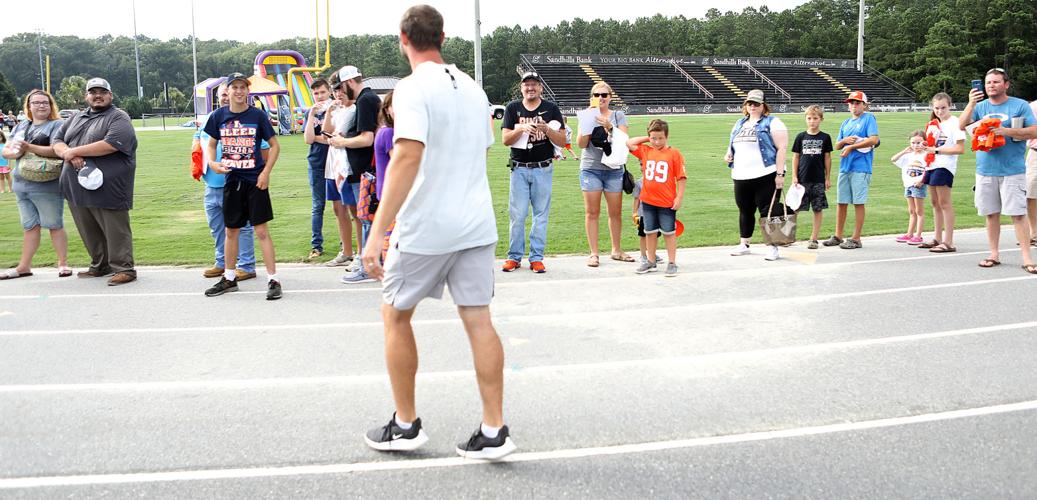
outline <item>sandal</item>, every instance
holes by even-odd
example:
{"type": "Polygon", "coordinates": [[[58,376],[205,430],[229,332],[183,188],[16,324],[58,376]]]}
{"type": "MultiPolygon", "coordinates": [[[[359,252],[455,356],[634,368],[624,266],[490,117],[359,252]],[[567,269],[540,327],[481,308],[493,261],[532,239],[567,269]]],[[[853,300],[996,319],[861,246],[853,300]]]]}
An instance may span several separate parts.
{"type": "Polygon", "coordinates": [[[930,252],[937,253],[945,253],[956,252],[956,247],[950,246],[944,243],[940,243],[929,250],[930,252]]]}
{"type": "Polygon", "coordinates": [[[59,278],[70,277],[73,273],[72,269],[66,266],[63,266],[58,268],[58,276],[59,278]]]}
{"type": "Polygon", "coordinates": [[[929,249],[934,248],[942,244],[940,242],[934,239],[929,242],[923,243],[918,245],[918,248],[927,249],[929,249]]]}
{"type": "Polygon", "coordinates": [[[981,261],[978,265],[983,268],[991,268],[997,266],[1001,264],[998,260],[990,258],[986,258],[981,261]]]}
{"type": "Polygon", "coordinates": [[[10,268],[0,274],[0,280],[6,280],[19,278],[32,276],[34,274],[31,272],[20,272],[15,268],[10,268]]]}
{"type": "Polygon", "coordinates": [[[617,254],[611,254],[611,259],[614,260],[624,262],[633,262],[636,260],[629,255],[624,253],[619,253],[617,254]]]}
{"type": "Polygon", "coordinates": [[[595,267],[593,268],[599,267],[600,262],[599,261],[599,256],[597,255],[592,255],[588,257],[587,264],[588,267],[595,267]]]}
{"type": "Polygon", "coordinates": [[[1025,271],[1031,274],[1037,274],[1037,264],[1027,264],[1021,266],[1025,271]]]}

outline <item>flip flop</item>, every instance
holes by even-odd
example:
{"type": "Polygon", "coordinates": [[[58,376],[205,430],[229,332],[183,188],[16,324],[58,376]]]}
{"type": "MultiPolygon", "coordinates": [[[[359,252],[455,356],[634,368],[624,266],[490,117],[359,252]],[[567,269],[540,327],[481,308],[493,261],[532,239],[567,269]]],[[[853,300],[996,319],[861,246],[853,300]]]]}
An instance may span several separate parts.
{"type": "Polygon", "coordinates": [[[942,244],[935,239],[928,242],[923,243],[918,245],[918,248],[925,249],[929,249],[934,248],[942,244]]]}
{"type": "Polygon", "coordinates": [[[599,261],[599,256],[595,255],[592,255],[588,257],[587,264],[588,267],[599,267],[600,262],[599,261]]]}
{"type": "Polygon", "coordinates": [[[15,268],[10,268],[0,274],[0,280],[6,280],[19,278],[32,276],[34,274],[31,272],[26,272],[22,273],[18,272],[15,268]]]}
{"type": "Polygon", "coordinates": [[[71,276],[73,272],[71,268],[70,268],[66,266],[64,267],[59,267],[58,273],[58,277],[60,278],[69,277],[71,276]]]}
{"type": "Polygon", "coordinates": [[[633,262],[636,260],[629,255],[624,253],[618,254],[613,254],[609,257],[613,260],[624,262],[633,262]]]}
{"type": "Polygon", "coordinates": [[[930,252],[937,253],[947,253],[956,252],[956,247],[946,245],[945,243],[941,243],[929,249],[930,252]]]}
{"type": "Polygon", "coordinates": [[[1037,264],[1028,264],[1026,265],[1022,265],[1021,267],[1027,272],[1031,274],[1037,274],[1037,264]]]}
{"type": "Polygon", "coordinates": [[[990,258],[982,260],[978,265],[983,268],[991,268],[997,266],[1001,264],[998,260],[990,258]]]}

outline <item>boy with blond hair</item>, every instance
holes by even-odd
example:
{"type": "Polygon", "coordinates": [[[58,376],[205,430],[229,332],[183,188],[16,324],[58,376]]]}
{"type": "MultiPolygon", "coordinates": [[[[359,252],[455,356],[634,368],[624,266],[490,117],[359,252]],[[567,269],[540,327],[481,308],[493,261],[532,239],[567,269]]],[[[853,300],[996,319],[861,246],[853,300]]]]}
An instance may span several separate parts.
{"type": "Polygon", "coordinates": [[[793,156],[793,163],[796,167],[792,169],[792,185],[801,184],[805,190],[800,209],[811,208],[813,215],[813,227],[808,245],[808,249],[817,249],[819,232],[822,222],[822,210],[829,208],[826,192],[831,186],[831,153],[833,149],[831,136],[819,129],[824,117],[823,107],[812,105],[805,109],[805,116],[807,130],[797,135],[792,146],[793,156]]]}
{"type": "MultiPolygon", "coordinates": [[[[678,150],[668,145],[668,123],[659,119],[653,119],[647,127],[648,135],[630,138],[627,142],[627,147],[635,157],[641,160],[643,173],[640,197],[644,227],[647,243],[646,255],[654,256],[658,245],[658,234],[663,233],[669,259],[665,275],[671,277],[677,275],[676,254],[676,211],[680,209],[686,182],[686,178],[683,156],[678,150]]],[[[653,259],[642,262],[635,272],[642,274],[657,271],[657,266],[653,259]]]]}

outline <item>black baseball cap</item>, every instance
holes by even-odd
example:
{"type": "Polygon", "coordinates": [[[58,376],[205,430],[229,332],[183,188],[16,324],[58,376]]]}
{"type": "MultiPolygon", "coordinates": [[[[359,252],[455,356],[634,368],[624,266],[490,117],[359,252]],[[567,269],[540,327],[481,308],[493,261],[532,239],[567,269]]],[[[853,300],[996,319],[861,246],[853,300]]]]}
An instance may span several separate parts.
{"type": "Polygon", "coordinates": [[[227,76],[225,83],[229,86],[236,80],[241,80],[245,82],[249,87],[251,83],[247,76],[239,72],[233,72],[227,76]]]}
{"type": "Polygon", "coordinates": [[[520,81],[523,82],[527,80],[532,79],[542,83],[540,76],[537,72],[533,71],[526,71],[522,76],[520,81]]]}

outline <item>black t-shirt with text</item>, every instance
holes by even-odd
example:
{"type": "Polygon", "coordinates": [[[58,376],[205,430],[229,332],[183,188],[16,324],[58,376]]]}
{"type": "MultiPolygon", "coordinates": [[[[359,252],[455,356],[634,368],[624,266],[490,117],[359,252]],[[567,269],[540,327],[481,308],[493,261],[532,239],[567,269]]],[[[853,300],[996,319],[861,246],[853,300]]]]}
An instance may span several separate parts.
{"type": "MultiPolygon", "coordinates": [[[[539,106],[533,110],[526,109],[522,100],[516,100],[506,106],[502,125],[502,129],[514,129],[517,124],[532,123],[549,123],[554,120],[562,124],[563,118],[557,105],[550,101],[542,100],[539,106]]],[[[512,147],[510,155],[511,160],[525,163],[538,162],[552,159],[555,153],[554,146],[544,132],[537,131],[531,134],[524,149],[512,147]]]]}
{"type": "Polygon", "coordinates": [[[797,170],[798,179],[800,183],[825,183],[824,155],[833,151],[832,139],[829,134],[823,132],[813,135],[804,131],[797,135],[793,143],[792,152],[800,154],[797,170]]]}
{"type": "MultiPolygon", "coordinates": [[[[346,137],[350,138],[358,136],[365,132],[376,132],[378,125],[378,116],[381,106],[381,100],[374,91],[369,88],[364,88],[359,94],[355,103],[356,109],[355,119],[352,126],[347,130],[346,137]]],[[[347,156],[352,174],[347,177],[347,182],[355,184],[360,182],[360,174],[365,172],[374,174],[375,170],[374,163],[374,148],[372,139],[372,145],[360,148],[346,148],[347,156]]]]}

